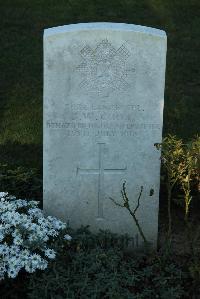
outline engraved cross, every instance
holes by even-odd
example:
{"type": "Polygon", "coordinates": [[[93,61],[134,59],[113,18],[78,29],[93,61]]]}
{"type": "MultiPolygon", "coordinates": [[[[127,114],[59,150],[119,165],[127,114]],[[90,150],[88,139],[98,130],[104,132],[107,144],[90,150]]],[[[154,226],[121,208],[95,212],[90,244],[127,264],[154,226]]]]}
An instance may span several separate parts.
{"type": "Polygon", "coordinates": [[[98,143],[99,149],[99,151],[98,168],[90,169],[84,169],[77,167],[77,174],[87,174],[98,175],[98,218],[103,218],[103,203],[105,195],[104,192],[104,175],[105,173],[112,174],[121,174],[125,172],[127,168],[126,166],[123,168],[112,168],[114,169],[109,168],[105,168],[104,163],[104,159],[103,154],[105,147],[105,143],[98,143]]]}

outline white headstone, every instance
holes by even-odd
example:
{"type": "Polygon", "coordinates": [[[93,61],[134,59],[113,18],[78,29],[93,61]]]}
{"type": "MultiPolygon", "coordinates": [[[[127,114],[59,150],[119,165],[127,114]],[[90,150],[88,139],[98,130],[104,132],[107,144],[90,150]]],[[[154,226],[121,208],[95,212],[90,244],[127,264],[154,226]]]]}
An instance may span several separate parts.
{"type": "Polygon", "coordinates": [[[157,240],[160,173],[160,154],[153,144],[162,141],[163,108],[166,54],[166,35],[164,31],[156,29],[128,24],[102,23],[85,23],[58,27],[46,29],[44,33],[44,209],[48,214],[56,216],[69,223],[71,227],[77,228],[83,225],[90,225],[91,230],[108,229],[119,234],[128,233],[140,245],[142,240],[132,218],[126,209],[118,207],[111,201],[110,197],[122,203],[121,192],[123,181],[127,182],[127,192],[132,210],[136,208],[141,186],[143,186],[143,191],[136,215],[147,239],[155,245],[157,240]],[[155,191],[150,193],[151,188],[155,191]]]}

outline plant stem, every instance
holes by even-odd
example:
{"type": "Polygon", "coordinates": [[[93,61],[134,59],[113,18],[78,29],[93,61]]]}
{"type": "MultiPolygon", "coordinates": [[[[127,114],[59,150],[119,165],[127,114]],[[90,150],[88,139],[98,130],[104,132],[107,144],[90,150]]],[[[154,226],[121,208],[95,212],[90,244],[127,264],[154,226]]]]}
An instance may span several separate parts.
{"type": "Polygon", "coordinates": [[[148,243],[148,242],[140,226],[139,222],[136,217],[135,215],[131,210],[129,206],[127,208],[130,214],[133,218],[137,227],[142,238],[146,246],[148,243]]]}
{"type": "Polygon", "coordinates": [[[168,237],[170,241],[171,239],[172,223],[171,212],[171,199],[172,191],[172,187],[168,181],[168,195],[167,199],[168,207],[168,237]]]}

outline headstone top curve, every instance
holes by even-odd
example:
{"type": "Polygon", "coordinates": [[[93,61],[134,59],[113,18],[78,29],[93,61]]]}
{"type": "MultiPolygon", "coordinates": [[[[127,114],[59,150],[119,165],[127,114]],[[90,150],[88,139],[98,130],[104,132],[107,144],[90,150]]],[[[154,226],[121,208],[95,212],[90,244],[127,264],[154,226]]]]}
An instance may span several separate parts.
{"type": "Polygon", "coordinates": [[[138,32],[166,38],[166,32],[163,30],[158,29],[150,27],[132,24],[122,23],[102,22],[91,22],[89,23],[81,23],[66,25],[48,28],[44,30],[44,38],[57,34],[62,33],[77,31],[92,30],[102,30],[106,29],[108,30],[129,31],[138,32]]]}

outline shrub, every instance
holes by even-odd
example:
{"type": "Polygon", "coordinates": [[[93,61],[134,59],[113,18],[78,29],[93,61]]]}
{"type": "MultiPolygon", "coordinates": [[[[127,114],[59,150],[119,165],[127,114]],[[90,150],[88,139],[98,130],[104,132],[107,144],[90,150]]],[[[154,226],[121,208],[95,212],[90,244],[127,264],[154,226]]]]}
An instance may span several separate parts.
{"type": "Polygon", "coordinates": [[[12,166],[12,167],[6,164],[1,164],[0,162],[0,190],[6,190],[11,194],[15,195],[18,198],[25,198],[39,200],[42,198],[42,181],[41,176],[38,170],[34,168],[27,168],[19,166],[17,167],[12,166]]]}
{"type": "Polygon", "coordinates": [[[161,298],[163,299],[188,298],[184,288],[187,276],[177,264],[169,259],[164,259],[157,254],[143,255],[129,254],[121,249],[117,242],[111,242],[111,240],[116,241],[120,236],[112,234],[107,231],[101,231],[97,234],[93,234],[89,232],[88,228],[83,228],[69,233],[73,236],[71,243],[67,246],[63,245],[62,239],[57,239],[57,257],[44,272],[34,273],[30,278],[28,298],[32,299],[45,298],[50,298],[59,299],[66,298],[71,299],[77,298],[85,299],[94,298],[99,299],[103,298],[122,299],[129,299],[127,298],[140,299],[161,298]]]}
{"type": "Polygon", "coordinates": [[[168,234],[169,240],[171,237],[172,226],[171,205],[172,193],[174,188],[178,187],[183,194],[179,194],[179,201],[184,203],[185,221],[188,222],[189,209],[192,199],[192,187],[196,186],[200,191],[200,138],[198,135],[189,142],[185,144],[183,143],[182,139],[177,138],[176,136],[169,135],[164,138],[160,144],[154,144],[159,151],[161,148],[161,159],[163,168],[165,172],[166,183],[167,187],[168,199],[168,234]]]}
{"type": "Polygon", "coordinates": [[[38,269],[43,270],[47,268],[48,263],[47,259],[54,259],[56,252],[48,246],[53,243],[58,236],[60,231],[66,227],[67,225],[54,217],[49,216],[45,218],[42,211],[38,207],[38,201],[29,201],[15,198],[14,196],[8,196],[8,193],[2,192],[0,194],[0,280],[4,279],[6,276],[10,278],[15,278],[21,269],[23,269],[29,273],[33,273],[38,269]]]}

